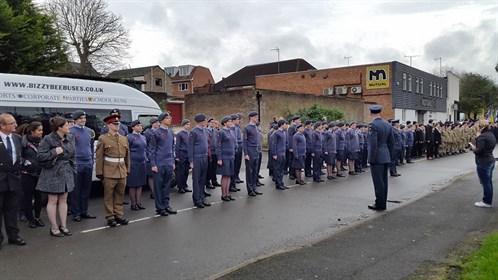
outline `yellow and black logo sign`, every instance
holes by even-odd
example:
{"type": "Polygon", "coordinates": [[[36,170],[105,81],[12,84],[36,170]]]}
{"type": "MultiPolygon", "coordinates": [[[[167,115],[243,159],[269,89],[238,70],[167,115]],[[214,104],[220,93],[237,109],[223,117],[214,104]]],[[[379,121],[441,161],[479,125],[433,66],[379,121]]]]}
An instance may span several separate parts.
{"type": "Polygon", "coordinates": [[[366,89],[370,89],[389,88],[389,65],[379,65],[375,66],[371,66],[366,68],[366,75],[367,79],[366,84],[366,89]]]}

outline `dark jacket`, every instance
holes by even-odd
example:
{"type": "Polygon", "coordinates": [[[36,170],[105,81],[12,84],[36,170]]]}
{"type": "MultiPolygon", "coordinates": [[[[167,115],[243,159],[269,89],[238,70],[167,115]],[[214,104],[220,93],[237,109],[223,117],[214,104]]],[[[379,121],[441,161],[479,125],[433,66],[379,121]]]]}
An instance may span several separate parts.
{"type": "Polygon", "coordinates": [[[37,156],[38,149],[41,139],[32,138],[32,137],[25,135],[22,139],[22,145],[21,143],[22,148],[21,155],[24,162],[21,171],[24,174],[28,174],[37,177],[39,176],[41,171],[41,167],[38,163],[37,156]]]}
{"type": "Polygon", "coordinates": [[[22,157],[21,159],[21,136],[13,133],[10,135],[15,146],[16,157],[17,159],[14,164],[9,157],[5,145],[0,137],[0,192],[9,191],[16,191],[21,189],[20,173],[22,157]]]}
{"type": "Polygon", "coordinates": [[[495,159],[493,155],[493,151],[495,147],[497,142],[496,138],[492,132],[492,131],[487,128],[485,128],[477,138],[476,141],[476,147],[473,151],[475,155],[475,160],[476,164],[487,163],[495,161],[495,159]]]}

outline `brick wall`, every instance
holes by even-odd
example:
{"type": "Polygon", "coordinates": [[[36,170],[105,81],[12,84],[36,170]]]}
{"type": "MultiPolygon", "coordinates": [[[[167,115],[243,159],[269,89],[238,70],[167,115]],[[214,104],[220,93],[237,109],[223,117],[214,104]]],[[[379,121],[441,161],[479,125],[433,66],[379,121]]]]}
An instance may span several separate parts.
{"type": "MultiPolygon", "coordinates": [[[[262,95],[260,104],[262,131],[266,132],[274,116],[279,117],[283,115],[286,109],[295,112],[302,108],[308,108],[315,104],[330,108],[337,108],[344,112],[346,120],[369,121],[367,105],[362,100],[342,98],[337,98],[299,93],[294,93],[277,91],[259,90],[262,95]]],[[[247,116],[250,111],[258,111],[256,90],[244,90],[230,91],[217,93],[191,94],[185,96],[185,117],[191,120],[198,113],[203,113],[208,116],[212,116],[219,120],[224,116],[234,113],[242,113],[244,117],[243,124],[247,123],[247,116]]]]}
{"type": "Polygon", "coordinates": [[[152,70],[144,75],[144,81],[147,83],[144,86],[143,91],[150,92],[167,93],[171,93],[171,87],[172,85],[171,78],[165,74],[165,72],[159,67],[153,67],[152,70]],[[160,86],[156,86],[156,79],[161,79],[162,81],[162,85],[160,86]]]}

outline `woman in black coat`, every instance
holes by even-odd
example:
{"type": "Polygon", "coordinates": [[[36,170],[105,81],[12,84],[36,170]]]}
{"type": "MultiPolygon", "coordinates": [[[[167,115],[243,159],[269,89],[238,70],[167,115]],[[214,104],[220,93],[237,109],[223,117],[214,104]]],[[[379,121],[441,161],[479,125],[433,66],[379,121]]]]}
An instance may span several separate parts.
{"type": "Polygon", "coordinates": [[[37,156],[38,148],[43,135],[43,127],[40,122],[34,121],[24,128],[24,130],[21,148],[22,146],[21,154],[23,161],[21,172],[22,177],[21,178],[23,193],[23,207],[25,211],[25,215],[29,222],[29,227],[32,228],[41,227],[45,226],[44,222],[40,219],[41,207],[42,193],[35,189],[37,184],[41,169],[38,163],[37,156]],[[34,200],[34,210],[33,207],[33,198],[34,200]]]}

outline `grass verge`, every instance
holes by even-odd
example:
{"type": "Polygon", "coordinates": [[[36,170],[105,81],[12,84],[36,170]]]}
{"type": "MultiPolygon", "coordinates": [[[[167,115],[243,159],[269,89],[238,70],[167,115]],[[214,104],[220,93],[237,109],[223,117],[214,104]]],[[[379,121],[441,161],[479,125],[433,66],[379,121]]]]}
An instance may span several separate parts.
{"type": "Polygon", "coordinates": [[[467,258],[465,263],[463,264],[461,274],[456,278],[463,280],[498,279],[498,232],[494,232],[484,239],[482,245],[478,251],[467,258]]]}

